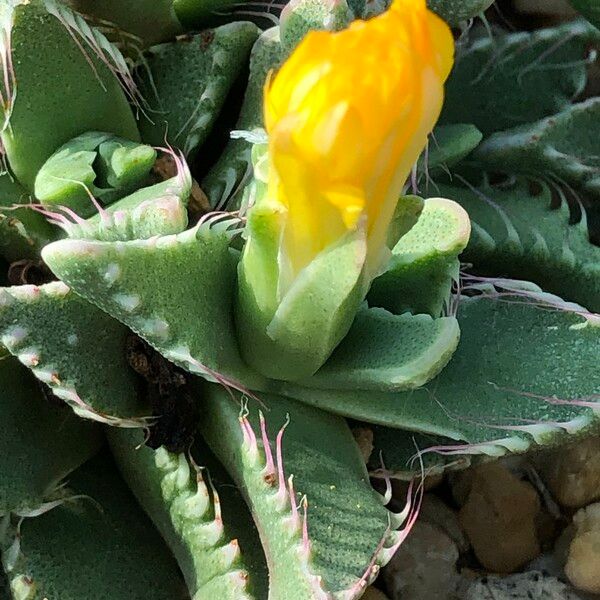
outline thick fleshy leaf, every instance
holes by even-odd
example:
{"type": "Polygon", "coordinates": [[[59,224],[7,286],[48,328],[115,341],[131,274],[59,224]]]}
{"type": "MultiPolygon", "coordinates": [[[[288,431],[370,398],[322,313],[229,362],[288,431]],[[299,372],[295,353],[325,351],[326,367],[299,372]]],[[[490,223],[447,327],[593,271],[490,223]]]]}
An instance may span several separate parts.
{"type": "Polygon", "coordinates": [[[232,303],[235,290],[236,266],[239,254],[230,248],[231,232],[227,229],[237,222],[225,221],[217,224],[203,223],[181,234],[127,242],[106,242],[79,240],[63,240],[45,247],[43,256],[50,268],[75,291],[135,331],[169,360],[190,371],[233,386],[260,387],[262,380],[245,366],[240,357],[233,324],[232,303]]]}
{"type": "Polygon", "coordinates": [[[427,150],[419,157],[418,168],[419,173],[426,178],[426,186],[430,185],[429,176],[444,172],[467,156],[476,148],[483,138],[482,133],[472,124],[450,124],[436,127],[430,135],[427,150]]]}
{"type": "MultiPolygon", "coordinates": [[[[3,357],[0,361],[0,515],[11,511],[37,507],[62,479],[93,455],[99,449],[101,442],[101,432],[96,425],[77,419],[68,408],[46,396],[32,375],[12,357],[3,357]]],[[[20,330],[16,329],[12,334],[18,336],[20,330]]]]}
{"type": "MultiPolygon", "coordinates": [[[[458,52],[453,72],[446,86],[446,97],[439,123],[472,123],[485,135],[537,120],[565,109],[586,86],[588,65],[595,55],[590,53],[590,46],[600,42],[600,32],[584,21],[567,22],[559,27],[528,32],[497,34],[478,38],[458,52]]],[[[462,4],[461,0],[453,0],[453,4],[462,4]]]]}
{"type": "Polygon", "coordinates": [[[0,255],[10,261],[39,258],[39,252],[43,246],[59,237],[59,230],[47,223],[43,216],[24,206],[14,209],[14,205],[25,205],[31,202],[30,196],[8,173],[0,174],[0,255]]]}
{"type": "Polygon", "coordinates": [[[0,48],[4,65],[8,65],[5,79],[10,85],[2,92],[12,99],[6,109],[5,118],[11,124],[2,130],[2,140],[12,169],[21,183],[32,191],[37,171],[52,153],[60,146],[76,136],[87,131],[106,131],[134,141],[139,138],[134,118],[118,77],[128,78],[128,70],[123,58],[99,31],[90,28],[83,19],[55,0],[18,0],[4,4],[1,16],[6,33],[0,48]]]}
{"type": "Polygon", "coordinates": [[[471,464],[471,458],[468,454],[462,455],[448,455],[432,453],[420,454],[421,451],[432,447],[452,445],[455,441],[444,437],[412,431],[408,431],[365,423],[353,424],[353,429],[357,427],[371,430],[373,437],[373,449],[367,464],[371,476],[377,478],[388,478],[409,481],[423,472],[428,476],[436,476],[447,471],[467,469],[471,464]]]}
{"type": "Polygon", "coordinates": [[[453,317],[433,318],[425,314],[414,315],[407,313],[397,316],[382,309],[366,307],[359,311],[348,333],[327,361],[316,374],[299,382],[302,386],[330,389],[370,389],[398,391],[420,387],[440,372],[447,364],[458,345],[460,333],[457,320],[453,317]]]}
{"type": "Polygon", "coordinates": [[[428,7],[435,12],[450,25],[455,27],[475,17],[482,15],[487,8],[495,1],[493,0],[427,0],[428,7]]]}
{"type": "MultiPolygon", "coordinates": [[[[48,498],[46,502],[23,514],[26,517],[19,527],[9,527],[2,541],[4,567],[9,578],[14,599],[39,599],[81,600],[85,598],[100,600],[182,600],[186,599],[185,586],[172,556],[119,477],[114,464],[105,454],[87,463],[69,478],[68,487],[48,498]]],[[[19,521],[16,516],[13,526],[19,521]]]]}
{"type": "MultiPolygon", "coordinates": [[[[39,287],[30,285],[0,289],[0,338],[8,350],[14,355],[59,397],[65,400],[79,416],[114,425],[136,425],[135,417],[149,416],[151,408],[138,396],[137,376],[128,365],[126,357],[126,340],[130,330],[95,306],[74,293],[63,282],[54,282],[39,287]]],[[[143,425],[143,421],[138,421],[137,426],[143,425]]]]}
{"type": "Polygon", "coordinates": [[[192,462],[185,455],[170,453],[164,448],[153,450],[145,446],[142,432],[112,429],[108,433],[111,447],[123,476],[145,510],[161,533],[176,557],[186,579],[190,593],[197,600],[216,598],[224,600],[260,600],[266,596],[266,565],[256,530],[241,495],[222,467],[203,443],[196,442],[191,450],[192,462]]]}
{"type": "Polygon", "coordinates": [[[235,0],[172,0],[175,14],[186,30],[197,29],[201,24],[214,19],[215,13],[219,13],[225,11],[235,4],[235,0]]]}
{"type": "Polygon", "coordinates": [[[600,7],[596,0],[569,0],[573,7],[577,9],[583,15],[593,24],[597,27],[600,27],[600,7]]]}
{"type": "Polygon", "coordinates": [[[312,0],[291,0],[283,8],[280,19],[280,32],[283,55],[287,56],[293,51],[309,31],[320,30],[338,31],[347,27],[354,18],[349,3],[344,1],[330,2],[316,2],[312,0]]]}
{"type": "Polygon", "coordinates": [[[370,486],[364,463],[345,420],[281,397],[261,396],[265,411],[264,421],[255,404],[240,413],[240,406],[221,388],[211,385],[204,395],[204,418],[200,425],[206,440],[240,487],[251,509],[261,537],[270,571],[269,599],[274,600],[285,598],[307,598],[323,600],[334,597],[353,599],[361,596],[366,586],[376,575],[381,565],[388,561],[404,533],[394,531],[407,515],[394,515],[385,509],[382,499],[370,486]]]}
{"type": "Polygon", "coordinates": [[[596,199],[600,199],[600,157],[598,153],[598,139],[600,135],[600,98],[594,98],[571,106],[562,112],[534,123],[494,134],[482,143],[473,154],[473,161],[487,170],[509,173],[522,173],[540,178],[566,187],[571,186],[588,194],[596,199]]]}
{"type": "Polygon", "coordinates": [[[493,187],[487,184],[470,189],[453,186],[439,185],[440,193],[460,203],[467,211],[472,221],[473,231],[468,245],[462,256],[463,261],[473,264],[476,272],[503,277],[526,278],[551,292],[581,304],[592,311],[600,312],[600,248],[590,242],[586,212],[573,224],[566,199],[554,196],[551,187],[544,185],[534,186],[519,178],[512,186],[493,187]],[[556,206],[557,198],[560,204],[556,206]]]}
{"type": "MultiPolygon", "coordinates": [[[[202,181],[201,186],[207,195],[212,206],[219,209],[226,207],[230,210],[240,209],[245,184],[251,179],[252,171],[251,153],[252,145],[250,141],[236,135],[235,139],[230,139],[219,158],[202,181]]],[[[239,117],[235,129],[249,131],[263,127],[263,90],[268,73],[279,66],[282,56],[279,27],[274,27],[262,33],[253,46],[250,56],[250,69],[248,83],[239,117]]]]}
{"type": "Polygon", "coordinates": [[[176,35],[183,33],[183,29],[175,15],[173,7],[173,0],[67,0],[68,4],[83,14],[115,24],[122,30],[136,35],[147,44],[157,43],[172,38],[176,35]]]}
{"type": "Polygon", "coordinates": [[[107,205],[133,191],[146,181],[156,159],[156,152],[152,147],[140,144],[103,132],[87,132],[63,144],[41,167],[35,178],[35,197],[48,208],[67,206],[83,217],[89,217],[96,213],[96,209],[90,198],[91,193],[101,204],[107,205]]]}
{"type": "Polygon", "coordinates": [[[458,349],[449,365],[436,378],[420,389],[396,394],[357,391],[310,390],[289,384],[280,387],[280,391],[317,407],[369,422],[462,440],[469,444],[454,449],[466,453],[482,453],[498,455],[508,452],[523,452],[536,445],[556,444],[566,441],[570,436],[589,431],[595,422],[599,410],[598,395],[600,388],[597,366],[600,344],[599,317],[578,306],[542,292],[536,285],[519,282],[496,280],[495,287],[488,283],[472,288],[481,292],[481,297],[461,298],[459,313],[461,339],[458,349]]]}
{"type": "Polygon", "coordinates": [[[243,73],[251,48],[261,31],[254,24],[247,22],[236,22],[197,34],[186,36],[174,42],[153,47],[148,52],[138,70],[140,88],[149,103],[148,118],[142,117],[140,127],[144,142],[157,146],[164,145],[165,140],[173,146],[179,148],[188,156],[196,152],[206,139],[222,109],[229,91],[238,77],[243,73]]]}

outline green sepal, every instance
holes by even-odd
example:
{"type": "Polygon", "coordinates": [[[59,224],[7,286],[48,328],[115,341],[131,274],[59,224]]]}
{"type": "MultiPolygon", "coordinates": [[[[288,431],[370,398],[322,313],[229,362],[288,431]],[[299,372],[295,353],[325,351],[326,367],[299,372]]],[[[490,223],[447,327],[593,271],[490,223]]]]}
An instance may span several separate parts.
{"type": "Polygon", "coordinates": [[[370,306],[382,307],[396,314],[401,314],[406,311],[428,314],[437,319],[449,305],[452,284],[458,280],[460,265],[458,257],[468,243],[471,227],[468,215],[456,202],[442,198],[432,198],[425,201],[424,208],[417,222],[398,242],[392,250],[392,257],[385,271],[373,281],[367,299],[370,306]]]}
{"type": "Polygon", "coordinates": [[[48,208],[64,206],[73,209],[80,217],[89,217],[96,213],[96,209],[89,196],[90,193],[103,205],[108,205],[130,193],[146,181],[156,159],[156,152],[152,147],[132,142],[103,132],[87,132],[71,140],[59,148],[42,166],[35,179],[35,197],[48,208]]]}
{"type": "Polygon", "coordinates": [[[128,77],[127,67],[121,55],[98,30],[90,28],[83,19],[55,0],[19,0],[13,3],[5,3],[0,16],[8,34],[0,50],[6,64],[14,66],[14,73],[5,73],[12,88],[5,91],[13,97],[5,113],[6,124],[2,132],[2,140],[11,167],[20,182],[32,191],[38,170],[57,148],[74,137],[87,131],[106,131],[121,137],[135,141],[139,139],[134,117],[118,77],[128,77]]]}
{"type": "Polygon", "coordinates": [[[353,389],[398,391],[420,387],[437,375],[446,365],[452,356],[459,342],[460,331],[457,320],[453,317],[432,318],[428,315],[414,315],[407,313],[398,316],[378,308],[364,308],[358,312],[348,333],[326,362],[313,376],[299,381],[300,385],[324,389],[353,389]]]}
{"type": "MultiPolygon", "coordinates": [[[[63,282],[54,282],[41,286],[23,286],[0,289],[0,338],[8,350],[33,372],[35,376],[68,404],[79,416],[118,426],[142,426],[144,422],[135,418],[150,415],[150,407],[138,396],[137,377],[126,361],[126,339],[130,332],[126,327],[73,292],[63,282]]],[[[115,271],[108,274],[115,277],[119,274],[115,271]]]]}
{"type": "MultiPolygon", "coordinates": [[[[45,496],[55,488],[63,478],[96,453],[102,443],[101,430],[96,425],[77,418],[68,408],[45,397],[38,382],[17,360],[11,357],[3,357],[0,361],[0,465],[0,516],[15,510],[35,508],[43,502],[45,496]]],[[[19,336],[19,328],[14,328],[12,336],[19,336]]]]}
{"type": "Polygon", "coordinates": [[[2,541],[4,566],[10,580],[14,600],[41,600],[45,599],[78,600],[85,598],[99,600],[172,600],[185,597],[185,587],[175,562],[155,530],[140,509],[116,471],[115,465],[105,454],[87,463],[69,477],[68,487],[57,491],[31,510],[23,513],[24,519],[19,528],[17,514],[2,541]]]}
{"type": "MultiPolygon", "coordinates": [[[[241,350],[246,362],[262,374],[275,379],[297,380],[315,373],[324,363],[348,331],[364,295],[363,270],[366,253],[366,235],[363,228],[357,228],[323,251],[299,273],[289,289],[279,301],[275,277],[269,277],[270,287],[265,290],[264,273],[277,268],[275,240],[270,239],[266,254],[255,260],[253,238],[260,238],[261,230],[254,230],[239,265],[238,294],[236,320],[241,350]]],[[[257,213],[266,207],[263,203],[256,206],[257,213]]]]}

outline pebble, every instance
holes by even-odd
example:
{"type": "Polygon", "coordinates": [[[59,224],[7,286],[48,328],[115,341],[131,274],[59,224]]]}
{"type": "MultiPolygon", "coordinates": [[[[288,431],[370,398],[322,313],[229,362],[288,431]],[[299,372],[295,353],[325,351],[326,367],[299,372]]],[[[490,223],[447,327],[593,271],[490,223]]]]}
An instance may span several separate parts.
{"type": "Polygon", "coordinates": [[[573,518],[575,533],[569,548],[565,571],[568,578],[575,587],[586,592],[600,594],[600,503],[596,503],[578,511],[573,518]]]}
{"type": "Polygon", "coordinates": [[[457,513],[445,503],[437,496],[431,493],[426,493],[424,497],[421,507],[419,519],[436,526],[446,533],[456,545],[459,551],[463,553],[469,550],[470,544],[465,534],[459,521],[457,513]]]}
{"type": "Polygon", "coordinates": [[[478,560],[488,570],[495,573],[512,573],[541,554],[541,549],[537,534],[537,524],[541,509],[539,497],[531,484],[522,481],[498,461],[476,467],[464,476],[469,478],[467,486],[463,480],[456,483],[465,502],[459,512],[459,521],[471,544],[478,560]]]}
{"type": "Polygon", "coordinates": [[[376,588],[371,586],[366,590],[364,595],[362,596],[362,600],[389,600],[387,596],[382,592],[376,588]]]}
{"type": "Polygon", "coordinates": [[[361,454],[365,463],[367,463],[374,448],[373,439],[374,441],[374,435],[372,430],[367,427],[357,427],[352,429],[352,433],[359,448],[361,454]]]}
{"type": "Polygon", "coordinates": [[[459,597],[463,600],[580,600],[580,596],[574,591],[555,577],[547,576],[540,572],[532,571],[511,575],[506,577],[490,576],[480,578],[461,589],[459,597]]]}
{"type": "Polygon", "coordinates": [[[600,437],[589,437],[571,446],[554,451],[541,453],[534,459],[534,463],[540,475],[556,500],[565,507],[580,508],[600,499],[600,437]]]}
{"type": "Polygon", "coordinates": [[[417,521],[408,537],[390,562],[383,570],[383,578],[391,600],[453,600],[460,581],[456,566],[459,554],[456,546],[450,537],[439,528],[429,523],[417,521]]]}

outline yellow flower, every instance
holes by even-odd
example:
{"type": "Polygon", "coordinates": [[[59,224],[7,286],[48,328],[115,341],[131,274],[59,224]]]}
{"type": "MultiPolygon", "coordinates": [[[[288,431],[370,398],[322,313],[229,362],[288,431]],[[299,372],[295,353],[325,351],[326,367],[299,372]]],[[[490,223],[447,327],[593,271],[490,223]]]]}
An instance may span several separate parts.
{"type": "Polygon", "coordinates": [[[280,293],[290,286],[297,274],[321,252],[349,231],[364,227],[367,238],[366,277],[373,277],[379,269],[388,228],[403,186],[439,115],[443,101],[443,85],[453,65],[453,38],[447,25],[426,8],[426,0],[395,0],[387,12],[367,21],[355,21],[348,29],[335,33],[322,31],[309,33],[265,88],[265,122],[269,140],[269,172],[267,198],[281,207],[284,219],[279,258],[280,293]]]}

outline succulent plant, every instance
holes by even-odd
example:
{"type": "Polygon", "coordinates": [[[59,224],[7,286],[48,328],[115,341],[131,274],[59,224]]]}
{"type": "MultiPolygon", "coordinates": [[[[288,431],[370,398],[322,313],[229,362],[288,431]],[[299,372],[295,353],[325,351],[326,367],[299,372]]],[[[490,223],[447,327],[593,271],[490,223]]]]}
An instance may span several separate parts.
{"type": "Polygon", "coordinates": [[[4,172],[0,176],[0,548],[7,586],[0,596],[15,599],[358,599],[408,535],[418,515],[424,475],[478,460],[564,443],[597,429],[600,383],[596,368],[600,339],[600,249],[591,242],[598,211],[599,100],[586,96],[588,67],[595,61],[600,32],[583,19],[532,33],[480,33],[476,23],[455,42],[450,28],[476,18],[491,2],[423,1],[367,2],[293,0],[277,15],[261,3],[240,7],[227,1],[0,0],[4,172]],[[392,492],[373,489],[368,475],[411,479],[405,510],[396,514],[387,507],[392,492]],[[375,450],[366,464],[351,432],[357,423],[373,430],[375,450]]]}

